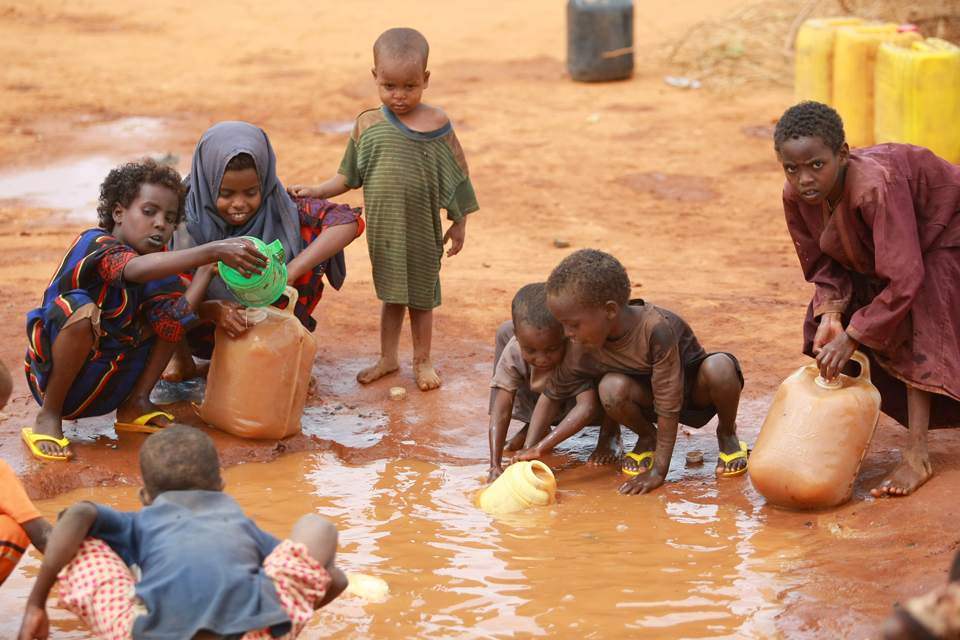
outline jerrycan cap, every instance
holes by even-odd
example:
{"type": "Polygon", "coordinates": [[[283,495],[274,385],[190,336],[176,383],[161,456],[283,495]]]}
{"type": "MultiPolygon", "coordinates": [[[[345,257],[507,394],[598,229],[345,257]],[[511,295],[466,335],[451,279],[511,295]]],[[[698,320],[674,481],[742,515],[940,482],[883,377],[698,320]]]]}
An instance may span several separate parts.
{"type": "Polygon", "coordinates": [[[256,308],[248,307],[240,312],[244,317],[247,327],[252,326],[266,318],[268,314],[263,308],[256,308]]]}
{"type": "Polygon", "coordinates": [[[899,33],[914,32],[918,32],[919,30],[918,26],[913,24],[903,24],[898,27],[897,32],[899,33]]]}
{"type": "Polygon", "coordinates": [[[830,382],[826,381],[823,377],[818,375],[815,380],[815,383],[819,386],[826,389],[838,389],[843,387],[843,383],[838,379],[830,382]]]}

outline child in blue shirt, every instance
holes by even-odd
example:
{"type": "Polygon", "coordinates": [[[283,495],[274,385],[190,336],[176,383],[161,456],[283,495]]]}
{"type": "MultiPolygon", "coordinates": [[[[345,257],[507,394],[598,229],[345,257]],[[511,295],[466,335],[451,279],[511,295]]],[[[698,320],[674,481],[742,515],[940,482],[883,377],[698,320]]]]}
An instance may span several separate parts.
{"type": "Polygon", "coordinates": [[[219,472],[219,459],[212,440],[200,430],[177,424],[149,436],[139,452],[144,485],[138,494],[145,506],[139,513],[123,512],[85,501],[66,509],[50,536],[43,564],[30,596],[20,634],[21,640],[44,639],[50,634],[45,604],[53,583],[59,579],[61,604],[78,616],[101,638],[147,640],[295,638],[311,619],[314,611],[336,598],[348,584],[344,575],[334,564],[337,541],[336,526],[316,514],[303,515],[284,542],[259,529],[233,498],[221,492],[225,483],[219,472]],[[135,579],[134,567],[139,567],[140,579],[135,579]]]}

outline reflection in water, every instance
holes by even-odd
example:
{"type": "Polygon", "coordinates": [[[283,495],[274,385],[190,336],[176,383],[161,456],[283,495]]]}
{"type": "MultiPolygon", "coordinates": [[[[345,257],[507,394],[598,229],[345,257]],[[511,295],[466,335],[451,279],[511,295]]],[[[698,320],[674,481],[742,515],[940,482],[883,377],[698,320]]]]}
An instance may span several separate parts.
{"type": "MultiPolygon", "coordinates": [[[[777,557],[798,546],[793,534],[765,528],[749,512],[708,499],[700,503],[663,494],[628,499],[611,490],[610,479],[597,473],[558,473],[558,504],[494,519],[471,504],[486,468],[441,466],[415,460],[379,461],[360,466],[345,465],[330,452],[288,455],[273,463],[241,466],[226,470],[227,490],[263,528],[282,538],[301,514],[315,511],[333,520],[341,531],[338,561],[346,572],[378,576],[389,584],[389,596],[377,603],[347,594],[319,613],[302,638],[467,638],[573,634],[586,638],[613,638],[638,632],[652,638],[763,638],[776,636],[772,618],[781,608],[774,595],[779,587],[777,557]]],[[[38,561],[34,551],[0,591],[0,637],[13,637],[38,561]]],[[[83,489],[37,505],[49,519],[63,506],[88,498],[129,510],[136,505],[135,489],[83,489]]],[[[66,612],[54,611],[54,638],[91,638],[66,612]]]]}

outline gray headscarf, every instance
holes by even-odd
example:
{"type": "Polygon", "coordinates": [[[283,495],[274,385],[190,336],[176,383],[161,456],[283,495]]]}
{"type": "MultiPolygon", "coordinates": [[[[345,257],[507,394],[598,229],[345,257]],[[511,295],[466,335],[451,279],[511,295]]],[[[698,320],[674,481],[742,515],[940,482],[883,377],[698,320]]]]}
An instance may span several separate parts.
{"type": "MultiPolygon", "coordinates": [[[[214,125],[204,133],[194,152],[191,171],[185,180],[189,188],[186,204],[186,224],[181,226],[173,236],[173,249],[184,249],[214,241],[239,236],[254,236],[268,244],[278,239],[283,243],[287,264],[303,250],[298,209],[276,176],[276,159],[268,137],[262,129],[244,122],[226,121],[214,125]],[[217,211],[216,202],[227,163],[239,153],[247,153],[254,158],[261,188],[262,200],[257,213],[242,226],[234,226],[225,221],[217,211]]],[[[208,298],[235,300],[218,275],[208,289],[208,298]]]]}

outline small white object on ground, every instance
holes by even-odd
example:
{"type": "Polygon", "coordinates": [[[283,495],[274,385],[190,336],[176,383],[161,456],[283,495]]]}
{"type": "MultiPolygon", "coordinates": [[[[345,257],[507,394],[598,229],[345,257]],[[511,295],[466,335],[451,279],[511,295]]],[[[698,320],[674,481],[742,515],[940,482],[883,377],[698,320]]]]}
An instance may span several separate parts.
{"type": "Polygon", "coordinates": [[[402,387],[394,387],[389,389],[389,395],[390,399],[395,400],[400,400],[405,399],[407,395],[406,390],[402,387]]]}
{"type": "Polygon", "coordinates": [[[365,599],[369,601],[380,601],[386,599],[389,593],[389,586],[386,581],[376,576],[361,574],[346,574],[349,582],[346,592],[365,599]]]}
{"type": "Polygon", "coordinates": [[[689,89],[698,89],[702,86],[700,81],[682,77],[671,77],[669,76],[665,78],[666,83],[672,86],[689,89]]]}

